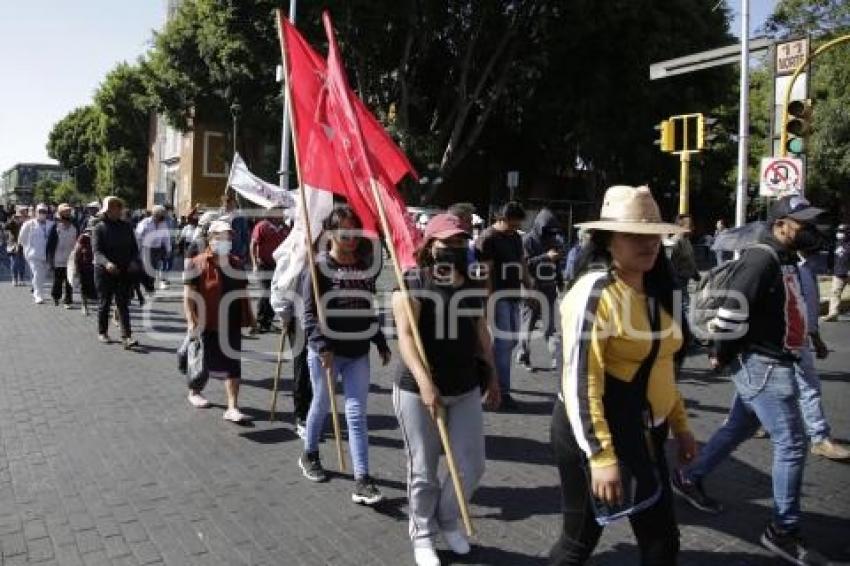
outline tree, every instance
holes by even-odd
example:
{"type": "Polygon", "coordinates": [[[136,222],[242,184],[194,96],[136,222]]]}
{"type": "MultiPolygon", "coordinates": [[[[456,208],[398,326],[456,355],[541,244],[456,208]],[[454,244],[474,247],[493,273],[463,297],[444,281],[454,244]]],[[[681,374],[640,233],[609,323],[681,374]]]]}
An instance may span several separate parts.
{"type": "Polygon", "coordinates": [[[94,192],[94,181],[97,155],[101,149],[100,141],[101,133],[101,117],[98,109],[93,104],[73,110],[61,120],[55,124],[49,135],[47,147],[48,155],[59,162],[61,166],[71,171],[75,178],[78,187],[84,192],[94,192]]]}
{"type": "Polygon", "coordinates": [[[153,106],[144,79],[147,69],[143,64],[130,65],[125,62],[117,65],[104,79],[96,91],[91,105],[75,109],[54,125],[48,139],[48,154],[74,173],[76,192],[87,194],[95,192],[102,197],[110,194],[122,197],[132,206],[140,206],[144,201],[146,187],[149,120],[153,106]]]}
{"type": "Polygon", "coordinates": [[[105,78],[94,95],[94,102],[100,114],[101,149],[96,161],[96,189],[101,196],[112,194],[123,198],[132,205],[139,206],[144,200],[146,187],[149,122],[153,105],[146,86],[146,67],[140,64],[134,65],[120,63],[105,78]]]}
{"type": "Polygon", "coordinates": [[[54,191],[56,188],[58,183],[52,179],[46,178],[38,181],[35,185],[33,191],[33,197],[35,202],[40,203],[52,203],[54,198],[54,191]]]}
{"type": "Polygon", "coordinates": [[[78,191],[76,185],[73,180],[67,179],[58,183],[53,190],[52,195],[53,201],[56,203],[68,203],[74,205],[83,203],[83,197],[78,191]]]}

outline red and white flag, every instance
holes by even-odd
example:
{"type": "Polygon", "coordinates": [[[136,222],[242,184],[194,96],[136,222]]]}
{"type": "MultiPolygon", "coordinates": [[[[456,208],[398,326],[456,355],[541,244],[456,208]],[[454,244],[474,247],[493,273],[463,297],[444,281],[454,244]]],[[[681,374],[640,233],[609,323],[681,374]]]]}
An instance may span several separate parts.
{"type": "Polygon", "coordinates": [[[363,223],[366,231],[376,233],[380,226],[378,204],[373,196],[372,183],[376,183],[390,229],[385,236],[392,241],[402,268],[407,269],[415,265],[414,255],[419,236],[406,213],[405,204],[395,185],[407,174],[416,175],[405,155],[395,144],[366,106],[351,90],[347,82],[328,14],[324,13],[324,19],[330,47],[327,63],[317,54],[295,28],[281,14],[280,24],[283,55],[286,59],[295,136],[295,149],[299,157],[302,184],[336,193],[344,197],[363,223]]]}

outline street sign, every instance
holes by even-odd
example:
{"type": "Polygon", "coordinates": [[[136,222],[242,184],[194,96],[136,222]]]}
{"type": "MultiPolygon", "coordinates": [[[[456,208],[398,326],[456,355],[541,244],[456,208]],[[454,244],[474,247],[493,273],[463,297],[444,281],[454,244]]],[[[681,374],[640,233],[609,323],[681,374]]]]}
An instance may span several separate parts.
{"type": "Polygon", "coordinates": [[[803,165],[802,160],[797,158],[784,158],[764,157],[761,161],[761,167],[759,196],[777,198],[789,193],[804,194],[803,165]]]}
{"type": "Polygon", "coordinates": [[[776,44],[775,55],[776,56],[775,63],[776,75],[789,75],[793,73],[800,64],[804,61],[808,54],[808,38],[801,38],[776,44]]]}

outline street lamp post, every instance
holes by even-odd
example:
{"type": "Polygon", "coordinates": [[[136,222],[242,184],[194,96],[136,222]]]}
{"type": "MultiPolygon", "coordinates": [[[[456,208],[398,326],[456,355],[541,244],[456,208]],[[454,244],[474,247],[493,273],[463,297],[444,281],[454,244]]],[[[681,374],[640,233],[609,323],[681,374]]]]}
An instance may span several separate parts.
{"type": "Polygon", "coordinates": [[[230,109],[232,117],[233,155],[235,156],[237,152],[237,139],[238,123],[239,117],[241,113],[241,105],[235,101],[231,103],[230,109]]]}
{"type": "Polygon", "coordinates": [[[736,226],[743,226],[746,222],[747,193],[748,177],[749,122],[749,27],[750,23],[749,10],[749,0],[742,0],[741,7],[741,40],[739,118],[738,149],[738,164],[736,194],[736,226]]]}

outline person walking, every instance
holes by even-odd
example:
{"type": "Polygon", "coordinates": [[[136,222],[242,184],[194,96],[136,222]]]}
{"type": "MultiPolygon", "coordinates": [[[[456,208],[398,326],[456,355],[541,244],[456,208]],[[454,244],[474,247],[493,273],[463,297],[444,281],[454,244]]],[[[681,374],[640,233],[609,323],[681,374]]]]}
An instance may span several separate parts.
{"type": "MultiPolygon", "coordinates": [[[[306,423],[312,399],[312,387],[307,358],[308,350],[302,324],[303,316],[302,307],[303,303],[288,297],[281,299],[281,304],[276,308],[280,314],[292,354],[293,390],[292,389],[293,407],[296,433],[303,441],[306,437],[306,423]]],[[[299,291],[304,287],[303,279],[309,276],[306,266],[297,279],[295,291],[299,291]]]]}
{"type": "Polygon", "coordinates": [[[222,206],[220,219],[228,221],[233,229],[233,253],[246,265],[250,258],[249,249],[251,244],[252,232],[249,226],[248,220],[240,210],[238,204],[238,200],[234,190],[228,188],[222,198],[222,206]]]}
{"type": "Polygon", "coordinates": [[[98,298],[95,283],[95,277],[94,256],[92,244],[92,235],[95,228],[100,221],[96,216],[91,216],[79,237],[73,250],[71,260],[74,265],[75,271],[80,283],[80,293],[83,316],[89,316],[89,302],[96,302],[98,298]]]}
{"type": "Polygon", "coordinates": [[[19,242],[19,234],[24,221],[20,213],[16,211],[10,220],[6,224],[5,228],[7,236],[7,240],[6,247],[8,255],[11,272],[11,280],[13,286],[20,286],[25,284],[26,272],[26,261],[24,257],[23,248],[19,242]]]}
{"type": "Polygon", "coordinates": [[[358,250],[363,224],[349,206],[337,206],[325,222],[324,229],[330,237],[330,250],[319,254],[316,260],[316,270],[319,305],[313,293],[313,273],[308,273],[302,280],[299,292],[304,301],[303,323],[308,345],[307,359],[313,395],[307,418],[304,452],[297,461],[304,475],[309,481],[320,482],[327,479],[319,457],[318,443],[328,414],[331,394],[325,374],[330,370],[334,383],[338,378],[342,381],[351,456],[356,481],[352,499],[355,503],[374,505],[384,498],[369,475],[367,409],[370,375],[370,342],[374,342],[384,365],[389,364],[391,353],[374,313],[375,271],[358,250]],[[321,307],[325,314],[318,314],[321,307]]]}
{"type": "Polygon", "coordinates": [[[271,284],[271,279],[275,269],[276,262],[274,258],[274,252],[287,236],[289,231],[284,222],[283,208],[274,208],[269,211],[269,215],[255,226],[251,237],[250,252],[254,270],[263,288],[263,295],[259,298],[257,308],[257,323],[259,332],[270,332],[274,330],[273,325],[275,314],[270,304],[271,284]]]}
{"type": "Polygon", "coordinates": [[[510,395],[512,353],[517,344],[517,339],[520,327],[519,316],[519,307],[522,286],[531,287],[522,239],[518,232],[527,214],[519,203],[512,201],[505,204],[499,212],[493,225],[485,230],[478,239],[479,259],[486,267],[489,300],[493,301],[491,325],[494,332],[493,353],[502,393],[502,408],[510,411],[518,406],[510,395]]]}
{"type": "Polygon", "coordinates": [[[470,553],[470,546],[459,525],[460,511],[452,482],[445,474],[439,475],[438,468],[442,447],[436,423],[437,415],[443,412],[466,501],[470,500],[484,471],[485,463],[482,402],[482,392],[489,407],[496,408],[500,401],[500,389],[493,362],[489,331],[484,314],[485,297],[480,287],[468,279],[468,241],[471,236],[458,217],[450,214],[438,214],[429,221],[424,230],[424,240],[417,255],[417,266],[405,276],[414,319],[409,318],[404,302],[409,299],[398,290],[392,296],[393,311],[398,331],[401,362],[394,373],[393,405],[401,430],[407,456],[407,479],[409,506],[409,531],[417,566],[439,566],[440,562],[433,543],[439,533],[455,554],[464,555],[470,553]],[[418,331],[427,359],[423,361],[415,344],[414,327],[418,331]],[[473,311],[479,312],[476,316],[468,316],[473,311]]]}
{"type": "Polygon", "coordinates": [[[683,336],[674,314],[674,283],[665,254],[661,250],[662,235],[681,232],[682,227],[662,222],[659,208],[647,187],[613,186],[606,191],[599,221],[584,222],[581,227],[590,231],[590,239],[577,269],[577,280],[561,303],[560,312],[566,346],[561,387],[552,417],[551,440],[561,481],[563,531],[550,553],[551,566],[585,564],[596,546],[605,525],[627,515],[636,537],[642,564],[676,564],[679,548],[679,538],[664,447],[671,430],[676,438],[680,461],[690,461],[698,448],[689,427],[682,397],[675,384],[675,356],[682,354],[683,336]]]}
{"type": "Polygon", "coordinates": [[[848,230],[848,224],[841,224],[837,227],[836,236],[836,242],[834,250],[832,288],[830,297],[828,314],[822,319],[826,322],[832,322],[837,320],[840,313],[843,292],[848,283],[848,271],[850,271],[850,241],[847,234],[848,230]]]}
{"type": "MultiPolygon", "coordinates": [[[[240,259],[231,253],[233,232],[229,222],[218,220],[210,223],[207,235],[207,245],[204,251],[188,260],[184,276],[184,308],[189,332],[202,340],[207,377],[224,378],[227,401],[227,408],[223,415],[224,420],[236,423],[243,423],[247,417],[238,409],[238,396],[241,377],[241,328],[253,326],[254,321],[246,293],[247,279],[240,259]]],[[[206,384],[205,380],[189,383],[188,401],[195,408],[209,408],[211,403],[201,394],[206,384]]]]}
{"type": "Polygon", "coordinates": [[[828,358],[829,350],[820,335],[818,315],[820,306],[820,296],[816,274],[810,260],[817,258],[817,251],[821,248],[820,241],[817,247],[811,250],[800,250],[801,259],[798,265],[802,294],[806,304],[807,328],[809,335],[809,343],[799,351],[800,356],[795,366],[795,374],[800,393],[800,406],[807,435],[811,442],[811,454],[834,460],[850,460],[850,451],[832,439],[831,429],[823,409],[820,379],[815,364],[815,356],[819,359],[828,358]]]}
{"type": "Polygon", "coordinates": [[[53,222],[48,219],[48,206],[42,203],[36,206],[36,217],[26,221],[21,228],[18,241],[22,248],[24,256],[29,265],[32,275],[33,297],[35,304],[44,304],[43,290],[47,280],[49,269],[47,254],[47,241],[53,222]]]}
{"type": "Polygon", "coordinates": [[[543,207],[536,217],[532,229],[522,237],[524,252],[526,258],[532,286],[530,290],[535,291],[521,302],[521,328],[517,358],[517,362],[528,371],[532,371],[530,352],[531,337],[538,321],[542,324],[544,337],[550,355],[549,368],[553,370],[557,369],[560,352],[560,343],[556,328],[555,320],[556,304],[559,291],[563,286],[563,271],[562,267],[564,256],[563,232],[559,221],[551,210],[543,207]]]}
{"type": "Polygon", "coordinates": [[[153,207],[151,216],[142,219],[136,226],[135,230],[144,270],[143,277],[148,282],[145,286],[149,289],[154,289],[158,286],[162,288],[167,288],[167,282],[163,287],[162,283],[166,280],[162,276],[165,264],[172,251],[172,244],[171,229],[167,219],[167,212],[164,206],[157,205],[153,207]]]}
{"type": "Polygon", "coordinates": [[[53,266],[53,283],[51,293],[54,305],[58,306],[61,298],[65,309],[70,309],[72,302],[73,288],[67,277],[68,264],[78,236],[77,230],[72,221],[73,208],[66,203],[59,205],[56,215],[57,220],[49,233],[47,245],[47,252],[48,262],[53,266]]]}
{"type": "Polygon", "coordinates": [[[102,219],[94,228],[92,235],[92,245],[95,268],[95,283],[99,299],[98,322],[98,338],[103,343],[109,343],[108,328],[109,316],[113,300],[117,308],[122,335],[122,344],[125,349],[131,349],[139,344],[132,337],[129,308],[130,294],[141,270],[137,241],[131,225],[123,219],[124,203],[120,198],[111,196],[105,198],[101,212],[102,219]]]}
{"type": "Polygon", "coordinates": [[[824,211],[810,205],[808,201],[796,194],[778,199],[769,211],[768,230],[762,237],[761,245],[743,250],[739,264],[730,276],[726,290],[733,292],[718,310],[714,323],[710,325],[715,341],[715,352],[710,361],[715,368],[728,368],[736,389],[728,418],[706,444],[697,460],[677,470],[673,478],[674,490],[694,507],[709,513],[721,513],[722,505],[706,493],[703,482],[715,467],[727,458],[737,446],[754,435],[761,424],[773,443],[773,516],[761,536],[761,543],[779,558],[792,564],[823,564],[825,560],[806,543],[799,533],[802,515],[800,502],[806,455],[806,439],[795,369],[803,349],[808,348],[807,313],[800,285],[796,252],[807,249],[820,238],[815,223],[824,211]],[[742,333],[744,337],[733,340],[725,339],[729,333],[742,333]]]}

